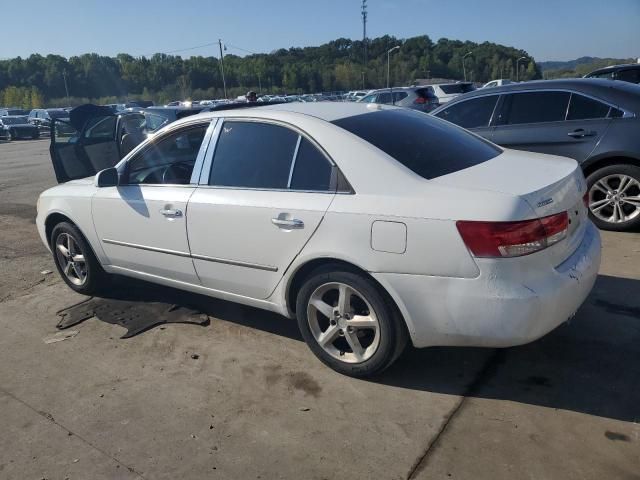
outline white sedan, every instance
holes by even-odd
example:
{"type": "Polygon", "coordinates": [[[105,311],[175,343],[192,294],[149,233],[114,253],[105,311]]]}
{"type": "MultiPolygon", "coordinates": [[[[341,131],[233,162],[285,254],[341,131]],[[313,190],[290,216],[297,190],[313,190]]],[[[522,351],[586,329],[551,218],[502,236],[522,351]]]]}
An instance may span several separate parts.
{"type": "Polygon", "coordinates": [[[63,143],[52,146],[54,169],[61,184],[40,194],[37,227],[64,281],[75,291],[90,295],[102,288],[109,274],[120,274],[277,312],[298,321],[302,335],[318,359],[337,371],[354,376],[372,375],[391,365],[410,339],[415,348],[440,345],[503,347],[534,341],[572,316],[592,289],[600,263],[600,238],[584,207],[585,180],[575,160],[503,149],[438,118],[394,107],[330,102],[285,104],[210,112],[188,117],[164,128],[119,161],[118,148],[108,136],[86,144],[63,143]]]}

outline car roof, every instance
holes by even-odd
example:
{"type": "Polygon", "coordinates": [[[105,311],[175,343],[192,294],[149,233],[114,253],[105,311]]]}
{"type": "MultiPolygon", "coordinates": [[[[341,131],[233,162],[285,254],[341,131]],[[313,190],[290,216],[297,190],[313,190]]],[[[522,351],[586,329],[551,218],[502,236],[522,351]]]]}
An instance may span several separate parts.
{"type": "Polygon", "coordinates": [[[640,64],[635,63],[637,64],[625,64],[613,65],[601,68],[593,71],[588,74],[589,75],[606,72],[620,70],[625,69],[623,70],[630,69],[640,69],[640,64]]]}
{"type": "Polygon", "coordinates": [[[636,113],[640,113],[640,86],[632,83],[608,79],[582,78],[571,78],[569,79],[539,80],[506,84],[488,89],[480,89],[461,95],[434,111],[434,113],[454,104],[474,97],[524,91],[549,90],[571,90],[583,93],[617,105],[623,108],[630,109],[636,113]]]}
{"type": "Polygon", "coordinates": [[[365,104],[357,102],[320,102],[308,103],[296,102],[294,103],[287,103],[258,107],[258,109],[271,110],[296,113],[308,115],[330,122],[340,119],[372,112],[384,108],[395,108],[393,107],[386,107],[376,104],[365,104]]]}

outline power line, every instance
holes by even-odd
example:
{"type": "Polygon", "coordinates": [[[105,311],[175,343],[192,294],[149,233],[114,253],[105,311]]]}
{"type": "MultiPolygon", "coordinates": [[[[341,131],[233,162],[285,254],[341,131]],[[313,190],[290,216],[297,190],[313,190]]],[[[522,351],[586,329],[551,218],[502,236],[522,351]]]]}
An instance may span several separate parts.
{"type": "MultiPolygon", "coordinates": [[[[178,49],[171,50],[163,52],[155,52],[146,54],[138,55],[140,57],[144,56],[145,57],[152,56],[156,54],[166,55],[169,54],[187,51],[194,50],[215,45],[216,45],[220,42],[216,41],[212,42],[195,46],[178,49]]],[[[230,44],[225,42],[223,46],[228,47],[253,55],[258,55],[258,53],[247,49],[230,44]]]]}

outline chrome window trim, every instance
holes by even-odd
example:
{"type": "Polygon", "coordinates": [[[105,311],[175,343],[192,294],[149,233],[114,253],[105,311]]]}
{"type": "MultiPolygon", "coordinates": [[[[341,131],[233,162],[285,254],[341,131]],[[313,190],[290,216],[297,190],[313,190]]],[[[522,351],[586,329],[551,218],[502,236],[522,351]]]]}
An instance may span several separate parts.
{"type": "Polygon", "coordinates": [[[179,251],[137,244],[104,238],[102,241],[103,243],[126,247],[159,253],[167,254],[182,257],[212,262],[255,269],[274,272],[278,272],[278,267],[233,260],[196,254],[192,254],[188,252],[179,251]]]}
{"type": "Polygon", "coordinates": [[[214,131],[219,119],[215,118],[211,120],[211,121],[206,131],[199,151],[195,162],[190,181],[190,185],[197,185],[199,181],[203,166],[205,157],[208,150],[209,144],[214,131]]]}
{"type": "Polygon", "coordinates": [[[291,189],[291,183],[294,170],[302,137],[301,135],[298,135],[298,137],[293,155],[291,163],[290,170],[287,183],[287,189],[291,189]]]}

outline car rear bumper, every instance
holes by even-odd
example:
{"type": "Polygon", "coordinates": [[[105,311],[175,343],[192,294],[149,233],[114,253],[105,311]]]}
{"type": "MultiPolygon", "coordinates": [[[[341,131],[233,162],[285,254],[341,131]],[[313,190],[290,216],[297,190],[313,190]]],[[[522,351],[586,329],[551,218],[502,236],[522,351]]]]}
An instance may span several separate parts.
{"type": "Polygon", "coordinates": [[[586,299],[596,280],[600,263],[601,243],[598,229],[589,221],[582,241],[573,254],[561,264],[540,275],[529,276],[527,269],[509,270],[501,274],[499,260],[493,264],[498,266],[488,272],[481,267],[482,275],[472,279],[379,273],[372,274],[389,292],[396,301],[407,323],[414,346],[419,347],[435,346],[468,346],[505,347],[523,344],[536,340],[569,319],[586,299]]]}

